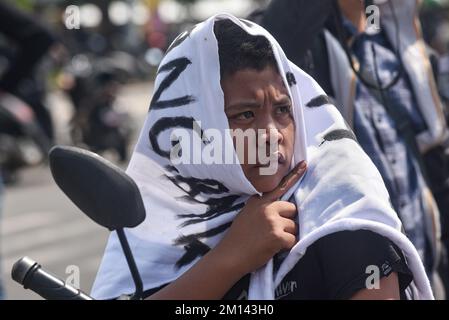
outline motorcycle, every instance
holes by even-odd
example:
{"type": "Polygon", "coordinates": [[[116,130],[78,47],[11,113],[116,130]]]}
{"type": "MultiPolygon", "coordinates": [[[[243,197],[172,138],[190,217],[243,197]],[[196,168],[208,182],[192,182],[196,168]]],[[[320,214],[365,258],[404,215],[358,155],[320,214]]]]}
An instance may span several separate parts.
{"type": "MultiPolygon", "coordinates": [[[[49,163],[52,175],[57,185],[75,205],[91,219],[99,225],[117,233],[121,245],[135,285],[135,291],[133,295],[119,298],[134,300],[142,299],[143,289],[142,281],[123,228],[132,228],[138,225],[144,220],[146,215],[140,191],[134,181],[122,170],[98,155],[92,152],[75,147],[64,147],[56,146],[49,153],[49,163]],[[98,184],[91,184],[94,179],[98,184]]],[[[25,289],[29,289],[48,300],[94,300],[90,296],[82,291],[71,286],[52,274],[44,270],[40,264],[27,257],[23,257],[13,265],[11,273],[12,279],[22,285],[25,289]]]]}
{"type": "Polygon", "coordinates": [[[77,146],[85,147],[95,152],[103,152],[111,149],[117,153],[121,162],[125,162],[128,156],[127,147],[132,132],[130,118],[127,113],[119,111],[116,106],[116,97],[122,81],[126,76],[126,69],[120,65],[119,61],[105,57],[98,58],[85,55],[79,55],[74,57],[65,74],[72,79],[70,85],[64,88],[71,99],[76,111],[71,121],[71,136],[73,143],[77,146]]]}

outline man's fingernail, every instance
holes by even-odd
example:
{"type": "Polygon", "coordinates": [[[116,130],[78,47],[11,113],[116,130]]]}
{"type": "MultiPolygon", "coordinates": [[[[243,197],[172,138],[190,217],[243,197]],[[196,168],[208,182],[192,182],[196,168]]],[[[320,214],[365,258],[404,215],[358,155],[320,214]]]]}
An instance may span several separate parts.
{"type": "Polygon", "coordinates": [[[300,162],[298,167],[298,171],[300,171],[306,168],[307,164],[305,160],[304,160],[300,162]]]}

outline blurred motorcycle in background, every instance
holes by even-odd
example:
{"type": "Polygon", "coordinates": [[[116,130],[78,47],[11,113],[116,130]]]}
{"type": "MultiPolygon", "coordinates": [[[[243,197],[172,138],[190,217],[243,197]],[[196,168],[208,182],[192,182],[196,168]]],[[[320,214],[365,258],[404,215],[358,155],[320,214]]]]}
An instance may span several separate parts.
{"type": "Polygon", "coordinates": [[[128,147],[132,132],[131,120],[127,112],[121,111],[116,102],[119,91],[128,76],[129,71],[132,67],[132,57],[123,52],[115,52],[107,56],[99,57],[87,54],[80,54],[73,57],[63,73],[60,87],[65,91],[70,98],[74,107],[74,113],[70,122],[71,128],[70,133],[73,144],[100,153],[107,151],[115,151],[120,162],[125,162],[128,158],[128,147]]]}

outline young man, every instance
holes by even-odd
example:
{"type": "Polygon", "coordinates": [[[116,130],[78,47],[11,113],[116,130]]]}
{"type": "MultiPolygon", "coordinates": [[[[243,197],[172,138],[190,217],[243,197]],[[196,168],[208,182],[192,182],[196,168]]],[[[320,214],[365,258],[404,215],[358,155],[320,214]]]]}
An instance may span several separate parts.
{"type": "MultiPolygon", "coordinates": [[[[151,299],[232,299],[257,298],[292,299],[392,299],[411,298],[409,290],[413,281],[419,283],[415,298],[430,298],[423,268],[415,249],[400,231],[400,223],[388,202],[388,195],[379,174],[357,144],[340,115],[328,101],[314,81],[288,61],[268,33],[256,25],[224,14],[209,19],[175,40],[160,67],[150,111],[128,170],[140,187],[147,210],[148,220],[127,234],[144,280],[145,296],[151,299]],[[233,138],[232,152],[238,150],[238,135],[221,137],[216,132],[246,132],[263,131],[255,140],[258,149],[266,145],[277,168],[267,176],[260,170],[266,167],[259,155],[253,164],[244,156],[235,164],[174,163],[173,159],[190,153],[188,138],[177,131],[165,134],[176,128],[192,130],[201,137],[202,152],[222,139],[233,138]],[[376,281],[369,283],[370,269],[378,270],[376,281]],[[197,120],[201,121],[201,131],[194,131],[197,120]]],[[[116,236],[111,236],[92,294],[98,298],[115,298],[132,290],[116,236]]],[[[254,146],[248,139],[243,146],[246,156],[254,146]]],[[[221,156],[227,154],[225,149],[214,149],[221,156]]]]}

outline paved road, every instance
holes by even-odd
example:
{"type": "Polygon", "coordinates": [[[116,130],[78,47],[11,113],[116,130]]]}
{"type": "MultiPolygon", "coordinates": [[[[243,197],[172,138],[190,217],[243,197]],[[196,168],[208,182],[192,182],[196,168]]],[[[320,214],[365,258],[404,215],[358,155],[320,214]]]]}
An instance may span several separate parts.
{"type": "MultiPolygon", "coordinates": [[[[49,271],[64,279],[73,273],[70,266],[77,266],[79,270],[80,287],[86,292],[90,291],[95,275],[101,259],[108,234],[107,230],[100,227],[83,215],[57,187],[51,177],[48,167],[42,166],[28,169],[22,173],[20,182],[13,187],[7,188],[5,198],[1,228],[2,277],[6,291],[7,299],[39,299],[40,297],[29,291],[23,289],[10,279],[10,271],[14,262],[21,257],[26,255],[37,261],[49,271]]],[[[129,111],[134,121],[137,135],[145,116],[149,104],[152,88],[151,83],[141,83],[126,86],[121,92],[118,101],[123,109],[129,111]]],[[[67,135],[67,121],[70,117],[71,107],[61,94],[54,93],[48,98],[52,113],[57,123],[58,142],[64,144],[69,141],[67,135]]]]}

